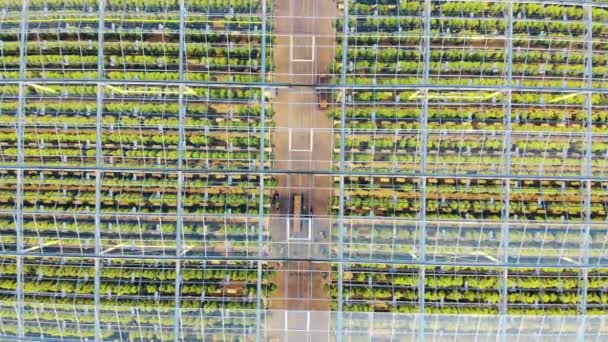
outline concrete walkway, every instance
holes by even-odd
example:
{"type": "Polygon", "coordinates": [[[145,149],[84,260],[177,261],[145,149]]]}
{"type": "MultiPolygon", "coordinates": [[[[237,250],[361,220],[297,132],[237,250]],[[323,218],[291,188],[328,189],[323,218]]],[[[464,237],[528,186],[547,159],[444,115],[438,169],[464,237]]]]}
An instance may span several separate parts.
{"type": "MultiPolygon", "coordinates": [[[[318,84],[334,59],[335,47],[335,34],[334,21],[339,12],[335,0],[275,0],[273,12],[273,32],[276,38],[273,60],[275,67],[271,74],[274,82],[291,84],[289,88],[279,89],[273,101],[275,129],[272,134],[273,148],[273,169],[295,172],[277,176],[278,184],[277,189],[281,199],[280,209],[267,221],[273,244],[270,255],[297,259],[306,259],[327,255],[329,248],[330,209],[332,192],[332,180],[330,176],[314,175],[315,172],[330,170],[333,150],[333,122],[328,117],[328,112],[319,108],[317,91],[314,85],[318,84]],[[305,207],[312,208],[314,214],[309,227],[305,224],[301,234],[290,233],[287,224],[292,198],[296,194],[303,194],[305,207]],[[310,172],[302,175],[297,172],[310,172]]],[[[291,261],[277,264],[276,293],[269,301],[270,309],[307,310],[329,310],[330,301],[322,286],[329,278],[330,264],[304,261],[291,261]]]]}

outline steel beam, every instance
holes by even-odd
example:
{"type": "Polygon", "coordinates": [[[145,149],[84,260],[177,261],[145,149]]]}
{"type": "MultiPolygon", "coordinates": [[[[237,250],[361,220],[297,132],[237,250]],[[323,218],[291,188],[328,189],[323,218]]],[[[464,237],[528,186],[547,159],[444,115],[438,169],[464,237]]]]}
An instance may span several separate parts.
{"type": "MultiPolygon", "coordinates": [[[[296,262],[297,261],[327,263],[337,264],[341,263],[348,264],[355,264],[360,263],[367,264],[390,265],[429,266],[430,267],[451,266],[474,267],[503,268],[533,268],[537,267],[552,268],[564,268],[564,259],[555,257],[561,261],[554,263],[541,264],[535,263],[520,263],[516,264],[512,263],[507,264],[492,262],[458,262],[458,263],[427,261],[423,263],[417,260],[399,260],[383,259],[371,260],[367,258],[289,258],[287,260],[296,262]]],[[[275,262],[281,262],[286,260],[284,257],[264,257],[260,259],[256,256],[249,257],[245,256],[219,256],[215,255],[205,256],[178,256],[167,254],[169,255],[155,255],[154,259],[166,261],[208,261],[212,260],[223,261],[235,261],[252,262],[261,261],[266,263],[275,262]]],[[[46,252],[44,254],[38,253],[31,253],[3,252],[0,257],[16,258],[25,256],[35,258],[46,258],[71,259],[82,257],[82,254],[73,254],[46,252]]],[[[106,254],[96,255],[92,252],[83,256],[87,259],[120,260],[149,260],[149,255],[132,255],[106,254]]],[[[594,269],[608,266],[607,264],[577,264],[567,264],[568,269],[594,269]]],[[[481,254],[462,254],[461,257],[467,257],[478,256],[481,254]]]]}
{"type": "MultiPolygon", "coordinates": [[[[338,90],[342,89],[353,90],[420,90],[427,89],[437,91],[448,91],[471,92],[479,91],[492,92],[512,90],[520,92],[539,93],[582,93],[591,91],[600,94],[608,94],[608,88],[581,86],[577,87],[567,86],[554,87],[540,86],[534,86],[480,85],[461,85],[457,84],[451,85],[425,83],[413,84],[396,84],[388,86],[383,84],[371,85],[357,84],[335,85],[323,83],[321,84],[302,84],[303,87],[311,87],[318,90],[338,90]]],[[[100,81],[104,85],[117,86],[142,86],[176,87],[181,84],[190,87],[233,88],[241,88],[246,87],[254,89],[263,87],[277,89],[296,87],[301,85],[275,82],[252,83],[248,82],[229,82],[221,81],[215,82],[186,80],[182,81],[176,80],[167,81],[143,80],[121,80],[117,79],[100,81]]],[[[99,80],[73,78],[69,79],[46,79],[36,78],[20,79],[3,79],[3,83],[8,85],[12,84],[25,83],[29,85],[75,85],[92,86],[100,82],[99,80]]],[[[78,98],[86,99],[86,97],[79,96],[78,98]]],[[[470,101],[466,104],[475,104],[470,101]]]]}
{"type": "MultiPolygon", "coordinates": [[[[423,54],[424,60],[423,83],[429,85],[430,77],[430,62],[431,46],[432,42],[431,37],[431,29],[432,19],[431,15],[432,7],[431,0],[425,0],[423,13],[424,17],[423,21],[424,35],[424,50],[423,54]]],[[[420,204],[418,242],[418,259],[423,265],[426,261],[426,212],[427,186],[426,177],[420,180],[420,204]]],[[[423,100],[420,120],[421,130],[420,152],[421,154],[421,173],[427,172],[428,147],[428,120],[429,98],[428,89],[422,89],[423,100]]],[[[418,321],[418,341],[424,342],[425,336],[425,296],[426,270],[424,266],[419,266],[418,293],[418,311],[420,314],[418,321]]]]}
{"type": "MultiPolygon", "coordinates": [[[[593,73],[593,31],[592,10],[593,12],[592,0],[588,0],[587,4],[583,5],[583,17],[585,24],[585,68],[584,72],[585,86],[592,89],[593,73]]],[[[583,171],[584,175],[588,177],[592,176],[592,158],[593,108],[592,96],[593,92],[590,91],[585,94],[586,98],[583,104],[583,110],[586,114],[586,136],[585,143],[586,147],[583,171]]],[[[577,331],[578,341],[581,342],[585,341],[585,334],[587,322],[586,317],[587,312],[588,290],[588,268],[579,270],[579,303],[577,311],[582,320],[577,331]]],[[[582,257],[582,264],[589,265],[589,250],[591,238],[591,214],[592,184],[589,179],[584,182],[585,229],[583,234],[582,257]]]]}
{"type": "MultiPolygon", "coordinates": [[[[17,337],[21,339],[25,337],[24,318],[24,303],[23,260],[23,256],[16,256],[16,289],[15,293],[17,325],[17,337]]],[[[17,170],[16,177],[15,211],[16,249],[16,253],[23,253],[23,185],[24,177],[23,170],[17,170]]],[[[18,93],[16,132],[17,138],[17,164],[24,165],[24,143],[23,139],[24,133],[25,109],[25,85],[19,82],[18,93]]],[[[19,70],[19,77],[22,79],[26,78],[26,55],[27,41],[29,0],[23,0],[21,12],[19,40],[19,53],[20,57],[19,70]]]]}
{"type": "MultiPolygon", "coordinates": [[[[95,234],[94,236],[95,254],[100,255],[102,251],[101,240],[101,198],[102,172],[99,170],[103,167],[102,134],[103,110],[104,86],[102,82],[104,79],[104,43],[105,21],[105,0],[98,0],[99,21],[98,25],[97,78],[98,81],[97,86],[96,111],[96,159],[95,186],[95,234]]],[[[101,317],[100,312],[101,292],[101,274],[102,270],[101,259],[94,259],[95,272],[94,277],[94,316],[95,342],[101,341],[101,317]]]]}
{"type": "MultiPolygon", "coordinates": [[[[346,98],[347,93],[345,87],[347,83],[348,53],[349,41],[348,43],[349,31],[349,5],[350,1],[344,1],[343,6],[342,47],[342,63],[340,85],[342,86],[341,91],[341,105],[340,146],[340,159],[339,168],[340,172],[339,179],[339,205],[338,228],[338,258],[343,258],[344,248],[344,205],[345,207],[344,195],[345,150],[346,98]]],[[[343,324],[344,307],[343,288],[344,266],[341,262],[338,266],[338,287],[336,323],[336,338],[337,342],[342,342],[344,329],[343,324]]]]}
{"type": "MultiPolygon", "coordinates": [[[[511,172],[511,153],[512,143],[511,139],[512,127],[512,90],[506,91],[504,121],[505,128],[504,137],[504,172],[509,178],[503,179],[502,183],[503,189],[501,197],[502,206],[501,211],[501,252],[502,256],[501,260],[503,264],[509,264],[509,245],[510,211],[510,196],[511,184],[510,180],[511,172]]],[[[513,87],[513,71],[512,67],[513,59],[513,40],[514,36],[513,29],[513,6],[514,8],[513,0],[509,0],[506,14],[505,15],[507,23],[505,29],[505,46],[506,86],[513,87]]],[[[501,269],[499,310],[500,318],[499,328],[501,342],[507,342],[507,322],[506,318],[508,313],[508,277],[509,269],[506,267],[501,269]]]]}
{"type": "MultiPolygon", "coordinates": [[[[260,88],[261,96],[261,103],[260,116],[261,120],[260,127],[261,132],[260,141],[259,189],[258,228],[258,257],[261,259],[263,255],[264,243],[263,239],[265,227],[264,221],[265,217],[264,212],[265,162],[266,129],[265,125],[266,117],[266,87],[260,88]]],[[[262,342],[262,316],[263,304],[262,272],[263,272],[261,263],[258,260],[256,291],[256,342],[262,342]]],[[[267,0],[262,0],[262,12],[261,45],[261,76],[262,82],[266,82],[266,57],[267,51],[266,47],[267,39],[267,0]]]]}
{"type": "MultiPolygon", "coordinates": [[[[183,255],[182,237],[183,223],[183,190],[184,176],[183,172],[178,172],[177,182],[176,207],[177,212],[176,223],[176,233],[175,237],[176,247],[176,256],[179,257],[183,255]]],[[[181,267],[181,260],[176,260],[175,267],[174,324],[174,341],[181,341],[181,286],[182,282],[181,267]]],[[[177,162],[178,168],[183,168],[183,158],[185,147],[185,133],[184,128],[185,120],[184,85],[183,83],[178,86],[178,158],[177,162]]],[[[178,58],[179,64],[179,81],[182,83],[185,79],[184,75],[185,71],[185,30],[186,10],[185,0],[179,0],[179,54],[178,58]]]]}
{"type": "MultiPolygon", "coordinates": [[[[584,75],[586,86],[590,88],[592,84],[593,76],[593,38],[592,5],[590,0],[583,8],[583,17],[585,24],[585,70],[584,75]]],[[[583,110],[586,114],[586,136],[585,143],[586,147],[583,171],[585,176],[590,177],[592,174],[592,149],[593,115],[592,92],[587,92],[585,100],[583,104],[583,110]]],[[[585,229],[583,234],[582,259],[583,264],[589,264],[589,249],[591,237],[590,233],[591,225],[591,215],[592,185],[590,179],[584,182],[585,229]]],[[[578,313],[585,316],[587,312],[588,280],[588,269],[583,269],[580,279],[583,283],[579,285],[579,302],[578,313]]],[[[579,334],[579,340],[585,338],[579,334]]]]}
{"type": "MultiPolygon", "coordinates": [[[[431,172],[419,173],[399,173],[398,175],[390,172],[369,172],[357,171],[340,173],[339,171],[297,171],[267,169],[263,172],[267,175],[284,175],[293,174],[304,175],[308,174],[332,176],[359,177],[389,177],[412,178],[424,179],[428,178],[437,179],[450,179],[454,178],[465,179],[484,179],[493,180],[498,179],[521,180],[542,180],[587,181],[605,181],[606,177],[581,175],[569,176],[566,175],[562,176],[557,175],[547,176],[520,175],[516,174],[507,175],[503,173],[491,174],[481,174],[477,175],[467,174],[448,173],[436,174],[431,172]]],[[[89,167],[69,166],[65,167],[61,166],[31,166],[23,165],[7,165],[2,168],[6,170],[63,171],[85,172],[87,171],[94,172],[96,171],[118,173],[123,172],[135,172],[168,174],[172,174],[181,172],[185,174],[237,174],[241,175],[252,174],[260,174],[257,170],[246,171],[235,169],[220,170],[212,169],[201,170],[186,168],[148,168],[136,167],[132,168],[118,167],[89,167]]]]}

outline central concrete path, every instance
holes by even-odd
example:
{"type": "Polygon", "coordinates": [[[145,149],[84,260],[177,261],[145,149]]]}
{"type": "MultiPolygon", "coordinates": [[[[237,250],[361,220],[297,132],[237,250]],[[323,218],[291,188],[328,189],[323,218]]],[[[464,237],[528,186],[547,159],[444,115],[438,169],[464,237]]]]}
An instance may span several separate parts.
{"type": "MultiPolygon", "coordinates": [[[[327,255],[329,250],[332,177],[314,173],[330,170],[332,166],[333,136],[333,124],[326,109],[319,109],[318,94],[315,85],[320,83],[334,58],[335,48],[335,34],[334,21],[338,14],[338,6],[336,0],[275,0],[273,12],[273,33],[276,38],[273,57],[274,69],[271,74],[274,82],[290,84],[290,87],[278,89],[273,100],[274,120],[275,129],[272,133],[273,147],[273,169],[287,172],[277,176],[281,206],[267,222],[273,244],[270,252],[272,256],[303,260],[327,255]],[[306,224],[301,235],[293,235],[288,231],[287,223],[292,197],[296,194],[303,194],[305,207],[314,209],[309,230],[306,224]]],[[[276,292],[269,302],[270,309],[289,310],[330,310],[330,301],[323,287],[329,277],[330,265],[326,263],[316,263],[305,261],[291,261],[277,264],[276,292]]],[[[288,323],[283,319],[278,319],[272,328],[280,330],[288,323]]]]}

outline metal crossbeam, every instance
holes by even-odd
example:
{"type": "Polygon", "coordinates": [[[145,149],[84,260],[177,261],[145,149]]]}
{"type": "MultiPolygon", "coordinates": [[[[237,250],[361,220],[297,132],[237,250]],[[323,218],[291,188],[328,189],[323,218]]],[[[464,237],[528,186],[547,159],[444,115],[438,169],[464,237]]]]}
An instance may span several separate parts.
{"type": "MultiPolygon", "coordinates": [[[[180,172],[187,174],[216,174],[220,172],[223,174],[234,174],[245,175],[254,174],[259,175],[259,171],[251,170],[227,169],[216,169],[172,168],[157,168],[135,167],[131,168],[119,167],[108,167],[104,166],[99,168],[92,166],[69,166],[65,167],[61,166],[30,166],[22,164],[23,165],[7,165],[2,168],[6,170],[58,171],[91,172],[98,171],[116,173],[124,172],[131,173],[135,172],[167,174],[174,174],[180,172]]],[[[452,173],[438,173],[427,172],[423,173],[400,173],[396,176],[400,178],[435,179],[450,179],[454,178],[463,179],[480,179],[493,180],[497,179],[522,180],[580,181],[603,181],[607,178],[600,176],[573,175],[569,176],[549,175],[545,176],[537,175],[523,175],[515,174],[507,175],[503,173],[491,174],[481,174],[477,175],[452,173]]],[[[300,171],[278,170],[265,169],[265,175],[286,175],[290,174],[307,175],[313,174],[317,175],[355,177],[395,177],[395,173],[385,172],[373,172],[357,171],[340,173],[339,171],[330,170],[326,171],[300,171]]]]}
{"type": "MultiPolygon", "coordinates": [[[[483,96],[469,96],[463,98],[485,100],[491,98],[491,93],[502,92],[509,90],[528,93],[551,93],[568,95],[589,92],[600,94],[608,94],[608,88],[584,86],[575,87],[569,86],[550,87],[546,86],[525,86],[517,85],[513,86],[501,85],[451,85],[426,83],[412,84],[396,84],[389,86],[382,84],[371,85],[359,84],[325,84],[305,84],[301,86],[312,87],[318,90],[339,90],[343,89],[350,90],[420,90],[427,89],[435,91],[488,92],[483,96]]],[[[107,87],[113,87],[125,95],[150,94],[150,91],[138,90],[129,90],[117,86],[149,87],[176,87],[181,84],[193,90],[198,87],[207,88],[241,88],[245,87],[253,89],[269,88],[274,89],[280,89],[299,86],[296,84],[265,82],[252,83],[248,82],[231,82],[219,81],[215,82],[187,80],[182,81],[176,80],[165,81],[145,80],[124,80],[116,79],[100,81],[96,80],[71,78],[67,79],[56,78],[52,79],[31,78],[27,79],[3,79],[2,82],[7,85],[23,83],[37,87],[41,87],[53,85],[71,85],[94,86],[100,82],[107,87]]],[[[177,92],[167,90],[162,93],[176,95],[177,92]]],[[[77,98],[87,99],[86,95],[77,98]]],[[[439,98],[437,95],[430,98],[439,98]]],[[[48,88],[49,93],[51,88],[48,88]]]]}
{"type": "MultiPolygon", "coordinates": [[[[451,262],[437,261],[427,261],[423,263],[417,260],[396,260],[388,258],[384,259],[354,258],[349,257],[340,259],[336,258],[288,258],[289,261],[317,262],[321,263],[344,264],[396,265],[411,266],[425,266],[432,267],[451,266],[474,267],[505,268],[533,268],[537,267],[556,268],[564,268],[564,258],[556,257],[559,262],[551,263],[511,263],[507,264],[494,262],[490,259],[486,258],[487,262],[478,262],[460,261],[456,264],[451,262]]],[[[200,255],[194,256],[154,255],[154,259],[166,261],[230,261],[242,261],[255,262],[260,261],[264,263],[285,261],[287,259],[280,257],[265,257],[261,259],[256,256],[251,257],[241,256],[220,256],[212,255],[208,256],[200,255]]],[[[79,256],[78,254],[69,254],[53,252],[35,253],[26,253],[6,252],[0,254],[0,256],[7,258],[15,258],[25,256],[35,258],[43,258],[72,259],[79,256]]],[[[87,254],[86,259],[117,260],[149,260],[149,255],[131,255],[109,254],[104,251],[101,255],[87,254]]],[[[588,264],[576,263],[578,264],[567,264],[568,269],[575,269],[579,270],[588,269],[595,269],[607,266],[607,264],[588,264]]],[[[461,257],[472,257],[482,255],[477,253],[471,253],[467,254],[462,254],[461,257]]]]}

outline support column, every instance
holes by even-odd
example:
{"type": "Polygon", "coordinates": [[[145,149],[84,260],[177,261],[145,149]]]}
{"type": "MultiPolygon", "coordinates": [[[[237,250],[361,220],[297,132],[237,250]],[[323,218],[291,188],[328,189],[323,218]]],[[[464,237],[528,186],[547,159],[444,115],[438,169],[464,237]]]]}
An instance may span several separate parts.
{"type": "Polygon", "coordinates": [[[185,118],[184,91],[184,81],[185,41],[185,31],[186,9],[184,0],[179,0],[179,54],[178,58],[179,64],[179,79],[180,83],[178,87],[178,155],[177,166],[178,170],[177,175],[176,220],[176,236],[175,234],[176,249],[175,253],[176,257],[175,266],[174,319],[174,341],[181,341],[181,335],[180,331],[181,323],[181,286],[182,282],[181,267],[181,260],[183,248],[182,244],[183,216],[183,191],[184,175],[182,171],[183,167],[183,156],[185,148],[185,134],[184,130],[185,118]]]}
{"type": "Polygon", "coordinates": [[[578,331],[578,340],[582,342],[586,339],[584,335],[586,328],[587,320],[586,316],[587,312],[588,285],[589,249],[590,242],[592,185],[590,178],[592,177],[592,160],[593,106],[592,99],[593,75],[593,43],[592,0],[587,0],[587,3],[583,5],[583,16],[585,24],[585,66],[584,75],[585,85],[589,90],[585,95],[585,99],[583,105],[583,110],[586,114],[585,125],[586,129],[585,142],[586,149],[585,154],[583,170],[584,175],[587,179],[584,183],[585,187],[584,192],[585,220],[583,236],[582,253],[582,258],[581,262],[584,266],[579,272],[579,298],[578,313],[582,318],[578,331]]]}
{"type": "MultiPolygon", "coordinates": [[[[584,198],[585,212],[585,222],[582,251],[582,260],[584,277],[583,286],[584,291],[581,294],[581,301],[579,309],[579,314],[586,314],[587,296],[587,287],[588,283],[587,276],[589,261],[590,230],[591,224],[591,205],[592,185],[590,179],[592,176],[592,141],[593,115],[592,92],[588,91],[584,99],[583,109],[586,115],[585,125],[586,127],[585,144],[586,148],[584,162],[584,175],[587,179],[585,182],[584,198]]],[[[586,47],[585,51],[586,55],[585,60],[585,83],[587,88],[592,89],[593,67],[593,49],[592,34],[593,30],[592,17],[592,5],[588,4],[583,6],[583,14],[585,22],[585,41],[586,47]]]]}
{"type": "Polygon", "coordinates": [[[95,270],[94,277],[94,314],[95,342],[101,341],[101,325],[100,302],[101,273],[102,269],[100,257],[102,248],[101,243],[101,196],[102,174],[100,170],[103,166],[102,141],[103,107],[104,87],[104,42],[105,20],[105,0],[98,1],[98,10],[99,14],[97,56],[98,57],[96,107],[96,160],[95,183],[95,212],[94,223],[95,227],[94,238],[94,253],[96,257],[94,261],[94,266],[95,270]]]}
{"type": "MultiPolygon", "coordinates": [[[[260,123],[261,136],[260,137],[259,195],[258,224],[258,260],[256,297],[256,342],[262,341],[262,326],[263,294],[262,282],[263,280],[263,271],[261,261],[264,256],[264,234],[265,226],[264,221],[265,217],[264,212],[264,192],[265,186],[264,182],[266,131],[265,123],[266,119],[266,101],[265,94],[267,88],[263,84],[260,89],[261,94],[260,123]]],[[[266,48],[267,24],[267,0],[262,0],[262,12],[261,49],[261,82],[266,85],[266,56],[267,52],[266,48]]]]}
{"type": "MultiPolygon", "coordinates": [[[[432,7],[431,0],[425,0],[424,5],[424,24],[424,64],[423,85],[424,83],[422,110],[420,118],[421,136],[420,148],[421,158],[421,168],[420,172],[424,175],[427,171],[428,143],[428,115],[429,99],[430,67],[430,53],[432,41],[431,42],[432,7]]],[[[425,283],[426,271],[425,267],[426,259],[426,228],[427,224],[426,219],[427,177],[422,177],[420,183],[420,202],[418,242],[418,259],[419,263],[418,294],[418,310],[419,314],[418,323],[418,341],[423,342],[425,337],[424,333],[425,327],[425,283]]]]}
{"type": "Polygon", "coordinates": [[[507,11],[505,14],[507,22],[505,30],[505,34],[506,40],[505,44],[506,50],[505,60],[506,72],[506,83],[507,89],[505,93],[504,124],[504,173],[507,177],[502,180],[502,184],[503,192],[501,196],[501,239],[500,250],[502,255],[500,261],[504,266],[501,271],[500,286],[499,290],[500,296],[499,303],[500,325],[499,323],[500,337],[502,342],[507,342],[506,333],[507,327],[507,323],[506,319],[508,311],[508,275],[509,249],[510,206],[511,174],[511,156],[512,108],[512,100],[513,74],[512,70],[513,54],[513,1],[509,1],[507,11]]]}
{"type": "Polygon", "coordinates": [[[24,312],[23,255],[23,180],[24,146],[23,139],[25,108],[25,85],[22,81],[26,79],[26,49],[28,18],[29,0],[23,0],[22,4],[19,39],[20,47],[19,52],[20,56],[19,73],[20,83],[19,81],[17,112],[17,164],[19,167],[16,174],[15,215],[16,245],[16,291],[15,295],[16,305],[17,327],[17,337],[22,340],[25,336],[24,325],[24,312]]]}
{"type": "Polygon", "coordinates": [[[337,342],[342,342],[343,338],[343,317],[344,313],[343,304],[343,287],[344,267],[343,263],[344,255],[344,250],[343,246],[344,240],[344,183],[345,161],[345,128],[346,106],[347,68],[349,24],[349,1],[344,1],[342,36],[342,52],[341,85],[341,113],[340,136],[340,159],[339,168],[340,172],[339,181],[339,205],[338,228],[338,285],[337,308],[337,314],[336,338],[337,342]]]}

